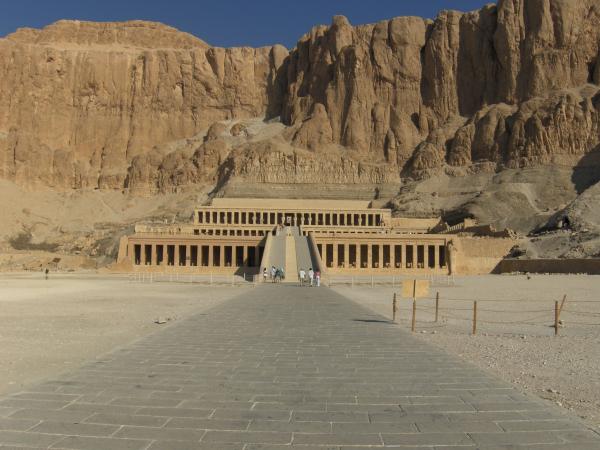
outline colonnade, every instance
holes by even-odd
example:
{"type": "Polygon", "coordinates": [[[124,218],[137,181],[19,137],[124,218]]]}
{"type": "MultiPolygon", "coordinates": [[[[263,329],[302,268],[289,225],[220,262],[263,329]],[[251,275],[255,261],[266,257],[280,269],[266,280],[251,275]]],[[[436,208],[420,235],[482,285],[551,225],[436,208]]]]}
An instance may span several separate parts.
{"type": "Polygon", "coordinates": [[[271,226],[282,225],[305,226],[327,226],[350,227],[381,227],[385,225],[387,213],[383,212],[377,212],[325,211],[321,212],[307,211],[292,211],[288,212],[282,211],[275,212],[271,211],[241,211],[202,209],[194,211],[194,223],[205,225],[267,225],[271,226]]]}
{"type": "Polygon", "coordinates": [[[447,267],[447,255],[445,243],[380,243],[358,242],[354,243],[324,242],[317,240],[317,245],[323,264],[326,268],[341,269],[438,269],[447,267]]]}
{"type": "Polygon", "coordinates": [[[259,267],[265,247],[259,245],[237,244],[183,244],[169,243],[165,244],[140,242],[129,244],[129,255],[134,265],[139,266],[168,266],[191,267],[217,267],[221,268],[234,267],[259,267]]]}

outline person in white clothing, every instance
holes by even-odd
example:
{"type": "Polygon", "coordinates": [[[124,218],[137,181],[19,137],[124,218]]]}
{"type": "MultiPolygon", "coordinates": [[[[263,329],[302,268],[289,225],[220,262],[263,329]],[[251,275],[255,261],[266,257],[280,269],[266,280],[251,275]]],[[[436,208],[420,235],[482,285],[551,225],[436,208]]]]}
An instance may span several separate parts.
{"type": "Polygon", "coordinates": [[[320,287],[320,282],[321,276],[320,271],[317,270],[315,273],[316,285],[318,287],[320,287]]]}
{"type": "Polygon", "coordinates": [[[309,280],[309,284],[312,288],[313,284],[314,276],[314,272],[312,268],[310,268],[308,272],[309,280]]]}
{"type": "Polygon", "coordinates": [[[275,266],[272,266],[271,271],[271,279],[273,283],[276,281],[276,274],[277,270],[276,270],[275,266]]]}
{"type": "Polygon", "coordinates": [[[305,281],[306,273],[302,267],[299,272],[299,276],[300,286],[303,286],[305,281]]]}

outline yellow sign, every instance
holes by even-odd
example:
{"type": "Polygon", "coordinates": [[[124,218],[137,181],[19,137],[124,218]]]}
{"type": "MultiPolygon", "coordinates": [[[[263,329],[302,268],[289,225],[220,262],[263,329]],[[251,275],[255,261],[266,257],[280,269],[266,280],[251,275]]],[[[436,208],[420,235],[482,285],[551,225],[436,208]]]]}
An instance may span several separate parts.
{"type": "Polygon", "coordinates": [[[404,280],[402,284],[402,298],[420,298],[428,296],[429,292],[429,280],[404,280]]]}

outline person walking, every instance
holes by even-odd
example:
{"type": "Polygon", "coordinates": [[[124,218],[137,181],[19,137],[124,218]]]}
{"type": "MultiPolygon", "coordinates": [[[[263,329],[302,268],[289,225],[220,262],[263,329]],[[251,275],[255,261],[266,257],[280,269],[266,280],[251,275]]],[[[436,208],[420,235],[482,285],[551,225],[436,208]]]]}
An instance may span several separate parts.
{"type": "Polygon", "coordinates": [[[306,276],[306,273],[302,267],[299,272],[299,276],[300,286],[302,286],[304,285],[304,281],[306,276]]]}
{"type": "Polygon", "coordinates": [[[268,274],[266,266],[263,270],[263,282],[266,282],[268,277],[268,274]]]}
{"type": "Polygon", "coordinates": [[[318,269],[315,273],[316,285],[318,287],[320,287],[321,274],[319,270],[318,269]]]}
{"type": "Polygon", "coordinates": [[[277,271],[275,267],[276,266],[272,266],[271,271],[271,279],[274,284],[276,281],[276,275],[277,271]]]}
{"type": "Polygon", "coordinates": [[[309,284],[311,288],[313,285],[314,276],[314,272],[312,268],[310,268],[308,274],[309,280],[309,284]]]}

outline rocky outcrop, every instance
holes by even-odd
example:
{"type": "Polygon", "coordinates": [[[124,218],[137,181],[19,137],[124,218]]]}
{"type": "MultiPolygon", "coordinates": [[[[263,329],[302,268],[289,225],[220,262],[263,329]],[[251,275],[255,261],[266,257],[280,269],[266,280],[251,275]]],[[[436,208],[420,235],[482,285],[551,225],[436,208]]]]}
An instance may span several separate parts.
{"type": "Polygon", "coordinates": [[[518,166],[551,162],[554,156],[566,153],[582,156],[597,143],[596,108],[593,99],[567,90],[598,82],[598,45],[600,38],[600,5],[594,0],[572,1],[554,0],[503,0],[473,13],[443,12],[433,22],[415,18],[397,18],[371,25],[352,27],[344,17],[336,17],[330,27],[317,27],[302,38],[290,56],[287,90],[282,119],[291,126],[306,119],[315,104],[325,104],[332,129],[334,142],[370,155],[375,160],[395,161],[409,176],[446,164],[466,166],[483,161],[518,166]],[[455,128],[456,134],[446,132],[462,120],[468,120],[467,126],[455,128]],[[557,100],[555,93],[564,90],[557,100]]]}
{"type": "Polygon", "coordinates": [[[285,50],[280,47],[254,49],[250,48],[215,48],[194,37],[160,24],[140,22],[98,24],[83,22],[61,21],[42,30],[21,30],[0,41],[0,99],[0,175],[28,186],[40,185],[61,188],[124,188],[128,169],[135,157],[146,155],[156,146],[196,135],[215,121],[264,115],[270,102],[276,102],[278,95],[273,86],[285,50]]]}
{"type": "Polygon", "coordinates": [[[146,195],[196,184],[222,183],[234,176],[259,182],[320,183],[338,179],[340,183],[396,183],[402,177],[424,177],[442,171],[455,174],[558,163],[573,166],[599,144],[600,6],[596,0],[502,0],[472,13],[442,12],[434,21],[411,17],[400,17],[370,25],[352,26],[346,18],[337,15],[330,26],[317,26],[301,38],[291,53],[282,47],[220,49],[164,25],[146,22],[104,23],[62,21],[41,30],[22,29],[0,41],[0,176],[29,187],[126,189],[146,195]],[[240,120],[255,117],[278,118],[287,128],[257,140],[240,120]],[[203,132],[219,121],[228,124],[213,127],[205,139],[203,132]]]}

